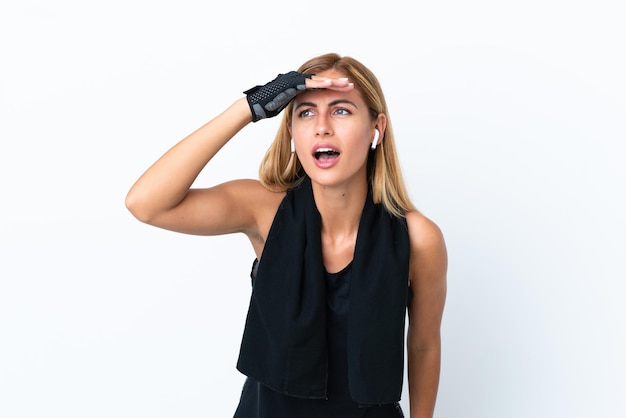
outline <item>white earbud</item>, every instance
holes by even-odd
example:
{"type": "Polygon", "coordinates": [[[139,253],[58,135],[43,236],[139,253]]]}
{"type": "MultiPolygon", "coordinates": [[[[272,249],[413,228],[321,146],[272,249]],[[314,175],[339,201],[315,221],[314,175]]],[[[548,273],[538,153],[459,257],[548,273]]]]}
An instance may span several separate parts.
{"type": "Polygon", "coordinates": [[[293,138],[291,140],[291,153],[294,153],[295,151],[295,142],[293,138]]]}
{"type": "Polygon", "coordinates": [[[374,138],[371,145],[371,149],[374,150],[376,149],[378,140],[380,135],[380,133],[378,129],[375,129],[374,138]]]}

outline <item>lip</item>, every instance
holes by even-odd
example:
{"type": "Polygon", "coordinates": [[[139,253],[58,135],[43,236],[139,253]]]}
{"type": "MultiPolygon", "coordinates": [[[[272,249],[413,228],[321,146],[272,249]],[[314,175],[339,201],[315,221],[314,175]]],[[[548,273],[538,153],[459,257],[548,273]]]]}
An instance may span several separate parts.
{"type": "Polygon", "coordinates": [[[341,153],[339,149],[335,145],[327,143],[319,143],[314,146],[311,151],[312,158],[314,163],[317,167],[325,169],[333,166],[338,163],[341,157],[341,153]],[[316,151],[320,149],[330,149],[337,152],[339,155],[335,158],[328,160],[318,160],[315,156],[316,151]]]}

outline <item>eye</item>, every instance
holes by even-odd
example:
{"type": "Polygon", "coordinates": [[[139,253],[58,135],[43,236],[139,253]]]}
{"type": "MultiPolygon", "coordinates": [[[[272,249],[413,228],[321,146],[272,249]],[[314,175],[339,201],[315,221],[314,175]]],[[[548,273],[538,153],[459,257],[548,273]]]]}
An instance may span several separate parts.
{"type": "Polygon", "coordinates": [[[352,113],[351,111],[346,108],[336,108],[333,113],[339,115],[351,115],[352,113]]]}
{"type": "Polygon", "coordinates": [[[313,113],[312,109],[305,109],[298,113],[298,117],[303,118],[308,117],[312,115],[313,115],[313,113]]]}

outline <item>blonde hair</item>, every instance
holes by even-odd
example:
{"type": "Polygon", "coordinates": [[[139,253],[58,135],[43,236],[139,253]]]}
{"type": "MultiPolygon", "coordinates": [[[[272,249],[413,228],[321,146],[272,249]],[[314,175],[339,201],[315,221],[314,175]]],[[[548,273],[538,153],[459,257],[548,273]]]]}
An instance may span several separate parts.
{"type": "MultiPolygon", "coordinates": [[[[302,73],[314,74],[329,70],[336,70],[346,75],[361,94],[369,108],[373,121],[381,113],[386,115],[387,122],[383,140],[375,151],[371,151],[367,163],[368,180],[372,191],[374,203],[381,203],[390,214],[401,217],[408,211],[416,210],[408,195],[402,175],[394,141],[394,136],[385,99],[379,81],[371,71],[361,63],[353,58],[340,56],[334,53],[329,53],[308,60],[297,70],[302,73]]],[[[295,153],[291,152],[289,128],[291,124],[293,101],[283,112],[282,120],[275,138],[262,161],[259,170],[259,177],[262,184],[270,190],[283,192],[299,184],[306,175],[295,153]]]]}

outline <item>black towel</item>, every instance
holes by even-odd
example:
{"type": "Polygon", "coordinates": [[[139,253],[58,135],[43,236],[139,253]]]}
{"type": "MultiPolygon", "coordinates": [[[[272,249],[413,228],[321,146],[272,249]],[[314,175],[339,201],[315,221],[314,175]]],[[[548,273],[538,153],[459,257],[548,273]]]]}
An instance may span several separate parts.
{"type": "MultiPolygon", "coordinates": [[[[286,395],[309,398],[324,398],[326,394],[327,349],[325,310],[325,286],[321,242],[321,220],[315,204],[310,179],[306,178],[299,186],[288,191],[278,210],[270,230],[256,274],[237,365],[239,371],[286,395]]],[[[405,319],[408,294],[409,238],[405,219],[390,215],[381,204],[374,204],[369,191],[359,225],[354,255],[347,343],[350,392],[354,401],[363,404],[380,404],[400,401],[403,381],[405,319]]]]}

